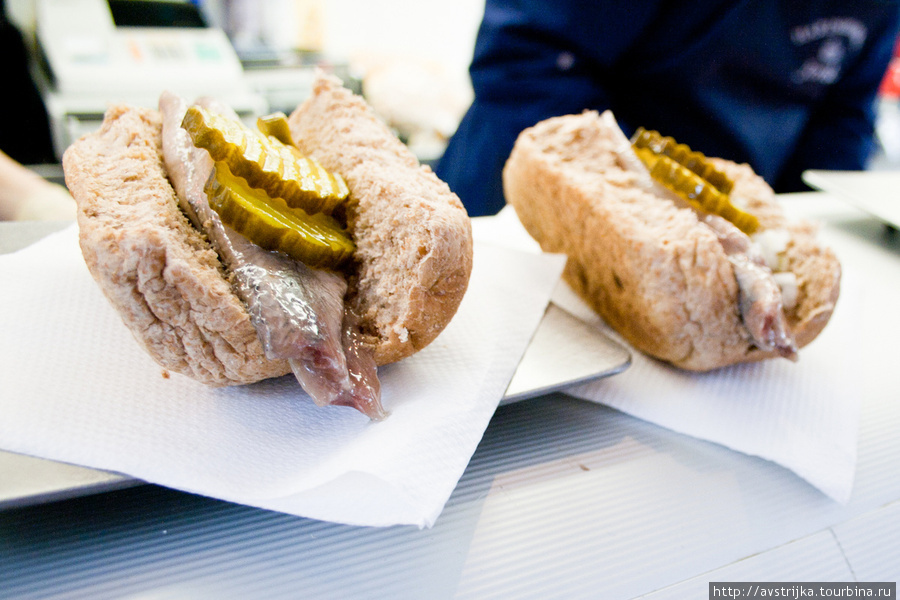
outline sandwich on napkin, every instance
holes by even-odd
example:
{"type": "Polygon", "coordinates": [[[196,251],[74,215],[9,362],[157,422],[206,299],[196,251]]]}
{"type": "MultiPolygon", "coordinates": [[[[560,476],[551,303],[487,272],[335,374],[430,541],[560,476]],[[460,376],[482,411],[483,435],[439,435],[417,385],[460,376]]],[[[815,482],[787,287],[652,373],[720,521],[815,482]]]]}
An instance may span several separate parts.
{"type": "Polygon", "coordinates": [[[621,336],[640,351],[686,370],[704,371],[738,363],[781,357],[796,360],[800,349],[814,340],[830,320],[839,295],[842,266],[832,251],[818,242],[813,224],[788,221],[772,189],[748,166],[705,156],[653,131],[639,129],[631,141],[624,135],[611,112],[589,111],[545,120],[520,133],[503,172],[504,195],[529,233],[545,251],[568,255],[563,279],[621,336]]]}
{"type": "Polygon", "coordinates": [[[452,319],[468,286],[473,252],[471,224],[461,201],[393,135],[365,102],[332,77],[319,72],[311,96],[290,115],[260,119],[257,130],[241,123],[229,108],[210,98],[190,103],[171,93],[162,94],[158,110],[112,105],[98,131],[75,142],[63,156],[66,182],[78,206],[79,243],[89,270],[134,337],[163,368],[214,386],[244,384],[292,373],[317,404],[353,406],[374,419],[384,418],[376,367],[408,357],[431,343],[452,319]]]}

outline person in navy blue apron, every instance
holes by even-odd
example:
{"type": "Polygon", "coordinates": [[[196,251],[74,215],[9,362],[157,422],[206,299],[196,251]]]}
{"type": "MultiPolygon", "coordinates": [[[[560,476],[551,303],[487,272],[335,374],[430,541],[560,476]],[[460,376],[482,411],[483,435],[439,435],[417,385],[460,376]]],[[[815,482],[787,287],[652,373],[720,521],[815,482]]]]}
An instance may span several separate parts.
{"type": "Polygon", "coordinates": [[[900,22],[900,5],[897,0],[823,1],[784,0],[667,2],[662,0],[636,0],[628,2],[578,2],[574,0],[487,0],[470,70],[475,98],[435,169],[459,196],[472,216],[495,214],[504,204],[500,172],[520,131],[547,117],[611,108],[628,136],[639,126],[657,130],[706,154],[748,163],[780,193],[804,189],[800,174],[806,169],[862,169],[874,146],[874,99],[892,53],[900,22]]]}

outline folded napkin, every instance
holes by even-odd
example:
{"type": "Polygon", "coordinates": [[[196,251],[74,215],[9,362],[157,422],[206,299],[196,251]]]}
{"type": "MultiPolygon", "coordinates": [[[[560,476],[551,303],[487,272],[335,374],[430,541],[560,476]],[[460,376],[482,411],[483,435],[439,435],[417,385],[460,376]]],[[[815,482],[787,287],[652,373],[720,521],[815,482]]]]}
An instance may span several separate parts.
{"type": "Polygon", "coordinates": [[[174,373],[164,378],[159,367],[141,350],[91,279],[77,246],[77,231],[74,225],[14,254],[0,256],[0,382],[0,449],[122,473],[142,480],[212,497],[327,521],[376,526],[411,524],[426,528],[434,523],[472,455],[541,318],[562,270],[562,259],[477,243],[470,287],[452,323],[429,347],[405,361],[379,369],[385,408],[392,414],[382,422],[372,422],[351,408],[316,408],[290,376],[232,388],[210,388],[174,373]]]}
{"type": "MultiPolygon", "coordinates": [[[[855,473],[861,394],[854,375],[859,372],[858,295],[860,287],[845,273],[838,307],[823,333],[811,344],[800,351],[800,361],[775,360],[729,367],[708,373],[692,373],[679,370],[634,351],[630,368],[621,375],[565,390],[570,395],[608,405],[636,417],[694,437],[714,442],[746,454],[760,457],[786,467],[841,504],[849,500],[855,473]]],[[[486,239],[525,251],[539,252],[539,247],[525,232],[512,209],[506,208],[494,219],[477,222],[476,239],[486,239]]],[[[613,338],[626,344],[567,285],[560,285],[551,300],[575,316],[600,327],[613,338]]]]}

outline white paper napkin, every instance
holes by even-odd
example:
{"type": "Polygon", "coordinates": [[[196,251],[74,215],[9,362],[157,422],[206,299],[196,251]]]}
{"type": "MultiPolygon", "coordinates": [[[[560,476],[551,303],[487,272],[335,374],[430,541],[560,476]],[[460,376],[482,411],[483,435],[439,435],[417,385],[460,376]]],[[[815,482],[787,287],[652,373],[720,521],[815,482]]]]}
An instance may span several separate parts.
{"type": "MultiPolygon", "coordinates": [[[[703,374],[681,371],[634,351],[631,367],[621,375],[566,390],[573,396],[601,403],[672,430],[717,443],[746,454],[762,457],[789,469],[838,502],[848,502],[855,474],[861,396],[856,376],[860,345],[857,320],[860,288],[849,273],[844,273],[840,303],[826,328],[814,342],[800,351],[800,361],[774,360],[730,367],[703,374]]],[[[496,218],[477,222],[476,239],[489,239],[521,250],[539,252],[539,247],[525,232],[512,209],[504,209],[496,218]]],[[[602,327],[612,338],[624,343],[567,285],[561,285],[551,300],[578,318],[602,327]]]]}
{"type": "Polygon", "coordinates": [[[429,347],[405,361],[379,369],[385,407],[392,415],[376,424],[351,408],[316,408],[290,376],[241,387],[210,388],[177,374],[164,378],[160,368],[140,349],[91,279],[77,246],[77,229],[73,226],[15,254],[0,256],[0,448],[7,450],[126,474],[153,483],[234,502],[340,523],[380,526],[403,524],[431,527],[463,472],[543,314],[563,264],[560,257],[535,255],[483,244],[476,245],[473,274],[467,294],[451,324],[429,347]]]}

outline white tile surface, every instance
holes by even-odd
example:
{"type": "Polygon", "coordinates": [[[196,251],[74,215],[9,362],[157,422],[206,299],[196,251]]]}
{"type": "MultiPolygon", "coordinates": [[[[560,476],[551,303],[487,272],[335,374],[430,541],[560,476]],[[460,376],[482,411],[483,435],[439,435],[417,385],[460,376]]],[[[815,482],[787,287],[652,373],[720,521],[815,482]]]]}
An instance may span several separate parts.
{"type": "Polygon", "coordinates": [[[803,582],[820,581],[824,582],[853,581],[854,577],[831,531],[824,531],[749,557],[666,588],[640,597],[641,600],[681,600],[687,598],[704,598],[708,596],[709,582],[803,582]]]}
{"type": "Polygon", "coordinates": [[[895,501],[881,508],[839,524],[834,527],[835,536],[840,545],[857,580],[862,581],[900,581],[900,510],[900,501],[895,501]]]}

